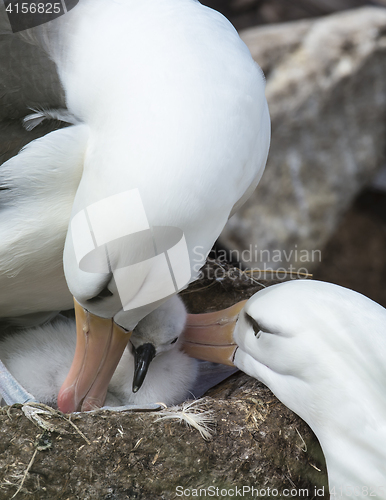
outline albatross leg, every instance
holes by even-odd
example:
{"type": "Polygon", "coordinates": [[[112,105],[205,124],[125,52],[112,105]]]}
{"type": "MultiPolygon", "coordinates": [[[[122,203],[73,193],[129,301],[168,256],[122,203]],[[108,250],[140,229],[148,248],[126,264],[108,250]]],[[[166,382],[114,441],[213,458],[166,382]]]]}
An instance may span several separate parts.
{"type": "Polygon", "coordinates": [[[24,389],[11,374],[0,359],[0,394],[3,399],[7,405],[10,405],[18,403],[22,404],[28,402],[37,402],[33,395],[24,389]]]}

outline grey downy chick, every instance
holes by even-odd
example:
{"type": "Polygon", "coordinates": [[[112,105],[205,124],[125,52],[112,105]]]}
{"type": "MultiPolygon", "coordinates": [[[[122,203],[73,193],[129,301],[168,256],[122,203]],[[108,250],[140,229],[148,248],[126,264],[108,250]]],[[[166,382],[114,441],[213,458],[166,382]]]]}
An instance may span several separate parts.
{"type": "MultiPolygon", "coordinates": [[[[185,327],[187,315],[186,309],[181,299],[177,296],[173,296],[168,300],[138,323],[130,339],[135,360],[135,366],[132,389],[133,393],[137,392],[143,384],[151,362],[158,357],[171,351],[182,354],[179,349],[180,345],[179,339],[185,327]]],[[[191,361],[186,359],[187,365],[191,361]]],[[[173,358],[170,354],[168,358],[173,358]]],[[[177,353],[175,359],[178,360],[177,353]]]]}

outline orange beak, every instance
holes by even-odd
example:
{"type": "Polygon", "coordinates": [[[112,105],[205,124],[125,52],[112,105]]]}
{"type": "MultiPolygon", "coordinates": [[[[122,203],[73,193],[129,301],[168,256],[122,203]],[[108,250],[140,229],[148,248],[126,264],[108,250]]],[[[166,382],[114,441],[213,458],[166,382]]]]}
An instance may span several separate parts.
{"type": "Polygon", "coordinates": [[[75,306],[77,341],[73,362],[69,372],[58,394],[58,407],[60,411],[67,413],[79,410],[86,411],[101,407],[104,403],[109,383],[132,333],[126,331],[114,323],[112,318],[101,318],[87,311],[74,300],[75,306]]]}
{"type": "Polygon", "coordinates": [[[233,360],[235,352],[238,347],[233,338],[234,329],[240,313],[247,301],[244,300],[226,309],[210,313],[198,314],[189,314],[183,337],[182,350],[190,356],[198,359],[234,366],[233,360]]]}

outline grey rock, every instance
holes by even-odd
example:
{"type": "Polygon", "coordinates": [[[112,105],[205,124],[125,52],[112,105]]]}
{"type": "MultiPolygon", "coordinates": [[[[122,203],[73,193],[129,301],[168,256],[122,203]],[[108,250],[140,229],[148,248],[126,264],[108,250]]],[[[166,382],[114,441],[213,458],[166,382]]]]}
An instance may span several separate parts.
{"type": "Polygon", "coordinates": [[[251,26],[272,23],[276,23],[326,15],[334,13],[343,10],[356,8],[367,5],[375,5],[386,6],[386,0],[276,0],[204,0],[203,3],[223,13],[234,25],[238,29],[244,29],[251,26]]]}
{"type": "Polygon", "coordinates": [[[272,121],[272,142],[266,170],[256,192],[228,223],[221,237],[222,244],[239,252],[238,256],[250,267],[295,268],[310,271],[319,263],[323,247],[359,191],[370,182],[383,163],[386,143],[386,8],[363,8],[318,19],[251,29],[240,34],[267,75],[266,95],[268,99],[272,121]]]}

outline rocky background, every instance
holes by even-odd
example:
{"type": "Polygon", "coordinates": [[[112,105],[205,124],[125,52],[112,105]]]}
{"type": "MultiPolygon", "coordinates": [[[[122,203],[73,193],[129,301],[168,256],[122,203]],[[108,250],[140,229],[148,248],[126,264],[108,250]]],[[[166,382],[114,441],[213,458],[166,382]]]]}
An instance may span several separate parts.
{"type": "Polygon", "coordinates": [[[386,0],[209,0],[200,2],[219,11],[228,18],[239,31],[252,26],[287,22],[296,20],[320,17],[346,10],[358,8],[364,6],[371,6],[386,7],[386,0]]]}
{"type": "Polygon", "coordinates": [[[232,21],[265,73],[267,81],[266,92],[272,120],[272,143],[266,171],[254,195],[229,222],[220,240],[223,247],[233,250],[232,257],[248,267],[283,269],[302,269],[314,274],[314,278],[333,282],[355,289],[386,306],[386,292],[384,288],[386,237],[384,188],[386,184],[384,169],[386,109],[386,1],[342,0],[213,0],[207,4],[218,9],[232,21]]]}

